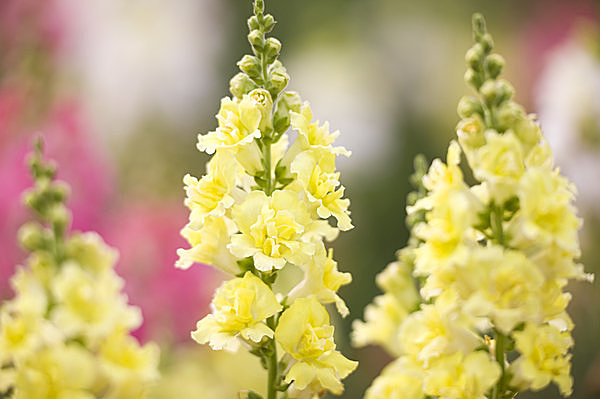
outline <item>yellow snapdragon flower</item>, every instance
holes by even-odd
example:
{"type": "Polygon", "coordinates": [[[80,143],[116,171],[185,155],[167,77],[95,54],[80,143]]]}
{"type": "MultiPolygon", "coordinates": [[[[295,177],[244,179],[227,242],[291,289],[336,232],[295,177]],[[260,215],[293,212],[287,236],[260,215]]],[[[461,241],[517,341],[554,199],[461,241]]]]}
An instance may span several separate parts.
{"type": "Polygon", "coordinates": [[[299,267],[305,272],[305,277],[288,295],[289,300],[292,301],[300,297],[315,295],[320,302],[326,304],[335,302],[338,312],[344,317],[348,315],[349,311],[344,301],[337,293],[341,286],[349,284],[352,280],[351,274],[338,271],[337,266],[337,262],[333,260],[333,250],[331,249],[327,252],[323,244],[318,242],[315,254],[309,262],[299,267]]]}
{"type": "Polygon", "coordinates": [[[511,370],[514,375],[513,383],[522,389],[540,390],[546,386],[552,381],[557,384],[561,393],[566,396],[570,395],[573,381],[570,372],[571,366],[570,362],[571,356],[568,351],[573,344],[573,340],[568,332],[563,332],[551,325],[536,325],[532,323],[527,323],[523,331],[514,332],[515,347],[522,354],[511,366],[511,370]]]}
{"type": "Polygon", "coordinates": [[[227,247],[231,235],[238,231],[235,223],[226,217],[215,217],[209,216],[204,221],[203,226],[199,229],[194,229],[188,224],[181,230],[181,234],[192,247],[188,249],[179,248],[176,253],[179,257],[175,264],[176,268],[187,269],[194,263],[202,263],[211,265],[227,273],[234,275],[238,274],[240,271],[236,263],[237,259],[229,250],[227,247]]]}
{"type": "Polygon", "coordinates": [[[208,343],[215,350],[227,349],[233,351],[237,350],[240,344],[239,338],[258,344],[265,337],[272,338],[274,333],[265,323],[265,319],[279,312],[282,308],[271,289],[261,280],[250,272],[246,272],[243,278],[234,278],[223,283],[217,290],[211,305],[214,311],[198,322],[196,330],[192,332],[192,338],[199,343],[203,344],[208,343]]]}
{"type": "Polygon", "coordinates": [[[365,394],[365,399],[423,399],[425,396],[422,389],[423,372],[415,359],[409,356],[402,356],[386,366],[380,375],[374,380],[372,384],[367,390],[365,394]]]}
{"type": "Polygon", "coordinates": [[[320,392],[326,389],[335,394],[341,394],[343,390],[342,380],[357,367],[358,363],[345,358],[341,353],[335,350],[335,343],[333,339],[334,327],[329,324],[329,315],[326,309],[312,296],[307,298],[299,298],[281,315],[274,336],[282,347],[295,361],[287,373],[284,382],[293,383],[294,389],[320,392]]]}
{"type": "Polygon", "coordinates": [[[308,262],[315,252],[317,246],[312,240],[324,236],[329,239],[333,239],[338,232],[323,221],[316,221],[312,219],[305,203],[299,199],[296,192],[286,189],[275,191],[269,198],[263,191],[255,191],[250,193],[243,202],[232,209],[232,218],[240,229],[240,233],[234,234],[228,247],[235,256],[242,258],[252,256],[254,260],[254,266],[259,270],[263,271],[280,270],[288,262],[298,265],[308,262]]]}
{"type": "Polygon", "coordinates": [[[244,95],[242,99],[225,97],[221,101],[221,105],[218,113],[216,116],[219,125],[217,129],[204,135],[198,135],[198,150],[212,154],[218,149],[225,149],[238,150],[239,148],[253,143],[255,138],[261,137],[261,133],[259,127],[261,120],[261,104],[253,97],[249,95],[244,95]]]}
{"type": "Polygon", "coordinates": [[[374,298],[373,303],[366,306],[364,314],[365,322],[356,319],[352,325],[352,341],[355,346],[364,346],[370,344],[378,344],[382,346],[391,354],[398,356],[403,353],[399,335],[400,328],[406,318],[419,302],[418,294],[415,288],[409,267],[403,261],[397,261],[389,264],[376,278],[377,285],[386,293],[374,298]]]}
{"type": "Polygon", "coordinates": [[[460,273],[460,277],[455,277],[455,283],[448,283],[448,287],[453,287],[464,301],[463,310],[472,316],[489,318],[496,327],[505,334],[510,333],[516,325],[524,321],[540,322],[543,318],[542,290],[544,283],[544,277],[537,267],[521,252],[510,250],[497,246],[490,246],[471,249],[468,260],[464,266],[456,269],[456,273],[460,273]]]}
{"type": "Polygon", "coordinates": [[[157,345],[151,342],[142,346],[132,337],[122,331],[116,330],[108,336],[100,346],[100,366],[104,374],[111,382],[107,396],[112,399],[145,398],[149,387],[149,382],[156,382],[159,376],[157,371],[159,356],[159,350],[157,345]]]}
{"type": "Polygon", "coordinates": [[[437,298],[434,304],[422,305],[421,310],[410,314],[401,326],[399,337],[403,352],[413,356],[420,362],[426,366],[436,358],[445,355],[450,355],[456,352],[469,353],[482,343],[481,339],[472,329],[471,322],[468,317],[461,313],[456,296],[450,293],[442,297],[437,298]]]}
{"type": "Polygon", "coordinates": [[[89,270],[94,273],[98,273],[112,268],[116,264],[118,256],[118,251],[108,246],[104,241],[101,236],[94,232],[75,232],[66,243],[65,248],[66,256],[70,259],[72,259],[87,270],[89,270]]]}
{"type": "Polygon", "coordinates": [[[42,399],[70,398],[83,399],[95,399],[93,392],[94,385],[97,381],[94,357],[87,349],[76,343],[47,347],[37,352],[35,357],[29,358],[17,368],[14,388],[15,390],[14,399],[27,399],[31,398],[42,399]]]}
{"type": "Polygon", "coordinates": [[[515,219],[513,226],[508,227],[514,236],[513,243],[521,248],[554,244],[569,252],[571,257],[579,256],[579,247],[577,235],[577,231],[581,225],[581,220],[576,216],[573,204],[575,188],[563,177],[559,175],[558,170],[551,171],[544,168],[529,168],[523,176],[519,185],[518,194],[521,212],[515,219]]]}
{"type": "Polygon", "coordinates": [[[403,353],[402,346],[399,337],[400,328],[409,314],[408,310],[404,308],[394,295],[389,293],[375,297],[372,303],[365,308],[364,315],[365,323],[359,320],[355,320],[352,325],[352,341],[355,346],[361,347],[370,344],[376,344],[380,345],[392,355],[398,356],[403,353]]]}
{"type": "Polygon", "coordinates": [[[351,153],[343,147],[333,147],[332,144],[339,135],[339,131],[329,133],[329,125],[326,121],[321,127],[318,122],[312,122],[312,111],[308,102],[305,102],[302,106],[300,112],[296,112],[292,111],[290,114],[291,118],[291,127],[299,133],[299,140],[298,142],[303,150],[312,148],[324,150],[343,155],[350,156],[351,153]]]}
{"type": "Polygon", "coordinates": [[[291,165],[291,170],[297,177],[297,181],[305,192],[310,203],[315,205],[318,216],[324,219],[334,216],[337,220],[339,229],[343,231],[349,230],[353,228],[349,214],[349,210],[350,200],[341,198],[344,194],[345,188],[340,186],[339,177],[339,172],[335,171],[335,153],[316,150],[308,150],[302,152],[296,156],[291,165]]]}
{"type": "Polygon", "coordinates": [[[137,307],[127,306],[127,297],[120,292],[124,285],[123,280],[111,269],[95,275],[89,273],[73,262],[67,262],[62,266],[61,270],[54,280],[51,288],[56,301],[50,315],[51,320],[69,337],[84,337],[92,343],[116,329],[124,329],[131,330],[138,327],[142,321],[141,311],[137,307]]]}
{"type": "Polygon", "coordinates": [[[423,380],[423,390],[428,395],[437,397],[441,399],[486,399],[485,395],[495,383],[501,373],[499,365],[486,353],[478,351],[466,354],[459,352],[441,357],[433,361],[425,373],[423,380]]]}
{"type": "Polygon", "coordinates": [[[492,198],[501,203],[513,195],[521,177],[525,171],[524,157],[525,157],[522,145],[517,137],[512,131],[508,131],[501,134],[493,130],[489,130],[485,132],[485,144],[476,150],[472,158],[472,167],[474,175],[480,181],[487,181],[492,198]]]}
{"type": "Polygon", "coordinates": [[[204,219],[208,216],[220,217],[224,215],[226,210],[232,206],[235,200],[232,196],[232,191],[235,187],[237,171],[239,167],[232,155],[226,152],[218,152],[207,165],[208,174],[201,178],[200,180],[188,174],[185,175],[183,181],[185,185],[186,197],[184,203],[190,210],[190,222],[193,226],[200,227],[204,224],[204,219]]]}

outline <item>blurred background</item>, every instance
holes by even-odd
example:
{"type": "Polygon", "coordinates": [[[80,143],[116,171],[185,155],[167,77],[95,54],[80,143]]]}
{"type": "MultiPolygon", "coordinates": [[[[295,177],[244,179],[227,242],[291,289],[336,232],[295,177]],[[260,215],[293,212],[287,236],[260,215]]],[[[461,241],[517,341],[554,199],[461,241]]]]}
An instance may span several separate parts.
{"type": "MultiPolygon", "coordinates": [[[[0,301],[12,295],[8,278],[25,255],[16,244],[16,230],[29,216],[21,204],[20,193],[31,184],[24,161],[35,133],[43,132],[48,155],[59,162],[59,177],[72,185],[73,228],[97,231],[121,253],[117,271],[126,279],[130,301],[143,309],[145,324],[136,334],[142,340],[154,339],[161,343],[164,380],[153,395],[156,399],[187,397],[227,398],[261,374],[260,365],[251,357],[216,354],[189,342],[189,332],[208,311],[208,303],[222,276],[210,268],[198,265],[185,272],[173,269],[176,248],[186,245],[178,234],[187,220],[182,179],[184,173],[202,175],[207,158],[195,149],[196,135],[215,129],[220,98],[228,94],[228,80],[238,71],[235,62],[248,52],[246,20],[252,10],[250,0],[0,0],[0,301]]],[[[340,290],[351,311],[349,318],[335,320],[338,346],[350,358],[360,360],[360,368],[346,380],[345,398],[358,398],[390,358],[380,348],[351,349],[348,339],[351,320],[362,317],[364,308],[379,292],[373,278],[406,242],[405,203],[414,155],[422,152],[430,159],[444,155],[458,119],[455,111],[458,98],[470,91],[463,82],[464,54],[471,44],[471,13],[483,12],[499,52],[507,58],[506,76],[517,88],[517,100],[538,116],[562,170],[577,185],[579,214],[586,221],[580,235],[586,271],[600,273],[600,50],[599,3],[592,1],[453,1],[419,2],[396,0],[266,0],[267,9],[279,22],[273,33],[283,44],[281,59],[292,78],[289,87],[311,103],[315,117],[342,131],[338,143],[354,151],[351,159],[338,162],[356,228],[340,236],[333,247],[341,270],[353,272],[354,283],[340,290]]],[[[600,398],[600,291],[597,284],[573,284],[570,311],[576,324],[573,369],[575,380],[574,398],[600,398]]],[[[544,392],[521,397],[559,397],[553,386],[544,392]]],[[[262,379],[253,387],[261,391],[262,379]]]]}

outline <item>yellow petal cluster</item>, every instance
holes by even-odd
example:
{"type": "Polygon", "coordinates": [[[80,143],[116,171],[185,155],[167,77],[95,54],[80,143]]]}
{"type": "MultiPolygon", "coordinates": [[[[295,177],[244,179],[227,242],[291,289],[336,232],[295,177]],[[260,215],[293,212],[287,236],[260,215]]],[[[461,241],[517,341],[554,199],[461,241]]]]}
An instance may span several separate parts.
{"type": "Polygon", "coordinates": [[[326,309],[313,296],[306,298],[299,298],[287,309],[282,313],[275,333],[275,337],[284,350],[293,358],[291,365],[284,380],[289,383],[293,382],[293,389],[300,391],[309,391],[317,393],[328,390],[335,394],[341,394],[343,390],[342,380],[357,367],[358,363],[347,359],[342,354],[335,350],[335,343],[333,339],[334,327],[329,324],[329,315],[326,309]]]}
{"type": "Polygon", "coordinates": [[[282,308],[271,289],[261,280],[250,272],[246,272],[243,278],[236,278],[226,281],[217,289],[212,304],[213,312],[198,322],[196,330],[192,332],[192,338],[200,344],[210,343],[211,348],[217,350],[226,349],[232,351],[237,350],[240,344],[240,339],[258,343],[265,337],[273,338],[273,331],[264,323],[265,319],[279,312],[282,308]]]}
{"type": "Polygon", "coordinates": [[[356,319],[353,323],[352,341],[355,346],[360,347],[370,344],[376,344],[381,346],[394,356],[398,356],[402,354],[401,344],[398,338],[401,326],[410,312],[416,308],[419,302],[419,297],[415,287],[409,266],[401,258],[400,260],[391,263],[376,277],[377,286],[383,290],[385,294],[375,297],[372,304],[367,305],[364,314],[365,322],[356,319]]]}

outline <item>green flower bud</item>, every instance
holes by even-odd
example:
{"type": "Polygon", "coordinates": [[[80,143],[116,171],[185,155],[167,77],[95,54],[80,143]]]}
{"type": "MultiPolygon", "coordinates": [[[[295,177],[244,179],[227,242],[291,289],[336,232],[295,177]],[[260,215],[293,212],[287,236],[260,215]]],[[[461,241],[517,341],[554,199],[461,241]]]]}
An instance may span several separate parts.
{"type": "Polygon", "coordinates": [[[488,105],[494,104],[498,96],[498,91],[497,82],[494,80],[486,80],[483,84],[480,89],[480,93],[481,93],[485,101],[488,105]]]}
{"type": "Polygon", "coordinates": [[[260,28],[259,22],[257,17],[255,16],[251,16],[248,20],[248,26],[250,30],[255,30],[260,28]]]}
{"type": "Polygon", "coordinates": [[[281,49],[281,45],[280,41],[275,38],[267,38],[264,48],[264,55],[268,64],[274,63],[279,54],[281,49]]]}
{"type": "Polygon", "coordinates": [[[467,118],[471,116],[475,113],[482,115],[483,111],[482,104],[475,98],[471,96],[465,96],[460,99],[457,109],[458,115],[462,118],[467,118]]]}
{"type": "Polygon", "coordinates": [[[480,42],[482,46],[485,53],[485,54],[489,54],[489,53],[492,49],[494,47],[494,43],[492,37],[489,33],[485,33],[481,38],[479,42],[480,42]]]}
{"type": "Polygon", "coordinates": [[[497,78],[501,73],[505,65],[505,60],[501,55],[497,54],[492,54],[487,57],[487,68],[488,72],[492,78],[497,78]]]}
{"type": "Polygon", "coordinates": [[[70,189],[69,185],[64,182],[60,181],[55,181],[50,188],[52,195],[54,201],[59,202],[66,202],[67,198],[68,198],[70,193],[70,189]]]}
{"type": "Polygon", "coordinates": [[[469,67],[475,70],[480,70],[484,54],[481,44],[475,42],[475,45],[468,50],[465,57],[466,62],[469,67]]]}
{"type": "Polygon", "coordinates": [[[267,88],[271,94],[274,99],[278,94],[285,89],[289,81],[289,76],[280,61],[275,61],[269,69],[270,79],[267,84],[267,88]]]}
{"type": "Polygon", "coordinates": [[[240,72],[233,77],[230,81],[230,92],[236,97],[240,99],[246,94],[258,87],[257,84],[244,73],[240,72]]]}
{"type": "Polygon", "coordinates": [[[263,31],[266,33],[271,32],[274,26],[275,26],[276,22],[274,18],[271,14],[265,14],[262,19],[263,31]]]}
{"type": "Polygon", "coordinates": [[[497,87],[497,104],[500,104],[509,100],[514,96],[515,90],[513,86],[506,80],[503,79],[498,81],[496,85],[497,87]]]}
{"type": "Polygon", "coordinates": [[[507,101],[499,106],[496,116],[499,128],[503,131],[507,130],[511,128],[517,124],[519,120],[525,119],[527,116],[524,110],[521,106],[516,103],[512,101],[507,101]]]}
{"type": "Polygon", "coordinates": [[[464,80],[475,88],[478,89],[481,87],[482,81],[480,74],[477,73],[474,69],[470,68],[468,68],[464,76],[464,80]]]}
{"type": "Polygon", "coordinates": [[[28,222],[21,227],[18,232],[18,240],[22,247],[30,251],[34,251],[38,249],[44,249],[48,247],[49,238],[47,233],[42,226],[35,222],[28,222]]]}
{"type": "Polygon", "coordinates": [[[250,55],[244,55],[242,59],[237,63],[238,67],[251,78],[258,82],[262,82],[261,72],[261,68],[259,60],[255,57],[250,55]]]}
{"type": "Polygon", "coordinates": [[[249,42],[253,48],[256,52],[259,52],[263,50],[265,44],[264,35],[260,30],[254,29],[256,30],[252,30],[248,35],[248,38],[249,42]]]}
{"type": "Polygon", "coordinates": [[[49,221],[52,223],[58,235],[62,235],[66,230],[71,220],[71,216],[69,210],[61,203],[49,209],[48,216],[49,221]]]}
{"type": "Polygon", "coordinates": [[[301,107],[301,99],[297,92],[286,92],[281,95],[277,101],[273,118],[273,123],[275,131],[279,134],[283,133],[290,127],[290,111],[299,112],[301,107]]]}

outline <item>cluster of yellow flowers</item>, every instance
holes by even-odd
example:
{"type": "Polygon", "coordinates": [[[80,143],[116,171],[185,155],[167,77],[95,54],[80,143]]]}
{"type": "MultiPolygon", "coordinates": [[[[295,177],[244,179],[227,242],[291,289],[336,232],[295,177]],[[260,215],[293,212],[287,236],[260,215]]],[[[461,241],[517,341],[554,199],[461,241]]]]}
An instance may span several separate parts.
{"type": "Polygon", "coordinates": [[[580,254],[577,232],[580,225],[573,204],[575,189],[553,165],[552,153],[533,115],[527,115],[521,106],[511,100],[514,90],[508,82],[498,78],[505,63],[500,55],[491,53],[493,43],[480,14],[473,18],[475,44],[466,54],[468,69],[464,79],[478,92],[478,97],[464,97],[459,104],[458,142],[451,141],[445,163],[436,158],[421,181],[421,189],[407,209],[412,225],[412,242],[400,254],[400,261],[389,266],[377,279],[384,292],[366,311],[366,323],[355,323],[354,340],[357,345],[376,343],[388,348],[398,359],[388,366],[367,391],[366,398],[512,398],[519,391],[542,389],[553,381],[565,397],[571,393],[570,356],[572,322],[566,311],[571,295],[564,289],[570,279],[592,279],[576,261],[580,254]],[[462,152],[478,184],[467,186],[460,167],[462,152]],[[415,294],[418,285],[421,300],[415,294]]]}
{"type": "MultiPolygon", "coordinates": [[[[278,392],[285,392],[288,397],[312,397],[328,390],[339,395],[343,389],[341,381],[358,365],[337,352],[329,315],[323,304],[335,303],[342,316],[349,314],[344,302],[337,294],[337,289],[351,281],[351,274],[339,272],[331,250],[326,250],[323,240],[333,240],[339,231],[352,228],[348,207],[335,165],[336,155],[351,155],[344,148],[332,146],[338,132],[330,133],[328,125],[313,121],[309,103],[302,104],[298,93],[283,91],[290,79],[278,58],[281,46],[277,39],[265,36],[275,25],[273,17],[264,13],[263,0],[254,2],[254,15],[247,21],[251,32],[248,36],[254,55],[245,55],[238,64],[242,71],[230,81],[233,98],[223,97],[217,117],[217,130],[198,136],[198,150],[214,155],[207,165],[207,173],[200,179],[185,175],[186,206],[190,209],[189,222],[181,232],[192,247],[178,250],[177,267],[186,269],[195,262],[213,265],[232,276],[217,289],[212,304],[212,313],[200,320],[192,334],[193,339],[216,350],[236,350],[242,345],[260,358],[268,373],[268,399],[275,399],[278,392]],[[278,291],[274,285],[276,278],[294,268],[301,270],[304,277],[290,290],[278,291]],[[290,127],[298,135],[289,147],[287,131],[290,127]],[[336,220],[336,228],[329,224],[332,219],[336,220]],[[277,354],[278,349],[285,352],[280,358],[277,354]]],[[[261,397],[253,391],[250,397],[261,397]]]]}
{"type": "Polygon", "coordinates": [[[158,376],[158,347],[151,343],[142,346],[128,333],[142,322],[140,309],[128,305],[126,296],[121,292],[124,282],[115,272],[116,251],[107,246],[97,234],[92,232],[67,234],[70,215],[64,204],[69,189],[66,185],[53,181],[55,168],[41,159],[41,145],[38,141],[36,153],[30,162],[36,186],[26,193],[25,200],[45,224],[30,222],[24,225],[19,232],[20,242],[30,253],[24,266],[18,268],[11,282],[17,296],[3,304],[0,310],[0,397],[20,399],[83,398],[129,399],[145,397],[149,386],[158,376]]]}

